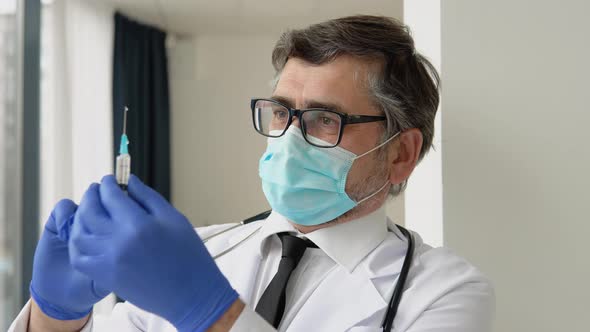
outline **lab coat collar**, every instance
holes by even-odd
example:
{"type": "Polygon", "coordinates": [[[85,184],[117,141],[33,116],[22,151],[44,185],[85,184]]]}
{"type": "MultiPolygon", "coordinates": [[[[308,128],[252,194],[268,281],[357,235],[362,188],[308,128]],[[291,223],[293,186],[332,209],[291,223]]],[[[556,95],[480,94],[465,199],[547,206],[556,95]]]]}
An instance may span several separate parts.
{"type": "Polygon", "coordinates": [[[306,237],[312,241],[332,259],[337,263],[345,268],[349,273],[353,271],[359,263],[388,236],[386,209],[382,207],[366,216],[343,223],[330,226],[305,234],[298,232],[292,224],[286,218],[274,211],[266,220],[253,223],[263,225],[248,227],[248,231],[241,232],[228,240],[232,245],[239,242],[256,230],[260,233],[256,235],[260,240],[259,252],[261,256],[266,239],[272,235],[283,232],[289,232],[306,237]]]}
{"type": "Polygon", "coordinates": [[[262,249],[268,237],[274,234],[284,232],[299,233],[284,217],[273,211],[266,219],[253,222],[242,226],[239,231],[228,239],[228,245],[233,246],[243,241],[254,234],[260,243],[258,253],[261,257],[262,253],[262,249]]]}

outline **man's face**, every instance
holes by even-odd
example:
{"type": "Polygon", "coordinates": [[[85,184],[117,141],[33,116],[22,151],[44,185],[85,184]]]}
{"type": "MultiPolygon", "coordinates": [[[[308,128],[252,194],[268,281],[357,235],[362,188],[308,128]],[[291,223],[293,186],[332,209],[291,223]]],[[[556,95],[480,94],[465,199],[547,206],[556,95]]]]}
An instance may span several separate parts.
{"type": "MultiPolygon", "coordinates": [[[[298,58],[290,58],[284,68],[272,98],[280,101],[293,108],[302,109],[319,107],[332,109],[341,113],[364,115],[381,115],[371,102],[365,83],[366,74],[371,68],[367,62],[348,56],[341,56],[332,62],[321,65],[312,65],[298,58]]],[[[373,193],[383,186],[388,180],[390,155],[380,149],[355,161],[347,179],[346,188],[347,193],[353,200],[357,201],[373,193]]],[[[372,123],[354,124],[345,126],[339,146],[358,155],[370,150],[382,142],[384,131],[384,122],[370,122],[372,123]]],[[[300,126],[295,118],[292,125],[300,126]]]]}

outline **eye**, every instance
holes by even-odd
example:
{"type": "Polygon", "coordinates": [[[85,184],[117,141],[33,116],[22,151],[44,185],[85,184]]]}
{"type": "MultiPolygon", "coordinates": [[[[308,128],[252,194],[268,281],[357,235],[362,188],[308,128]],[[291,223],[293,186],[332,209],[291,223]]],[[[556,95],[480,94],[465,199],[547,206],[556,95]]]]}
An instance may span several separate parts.
{"type": "Polygon", "coordinates": [[[320,120],[321,124],[326,126],[330,126],[335,124],[335,122],[332,118],[326,117],[321,117],[320,120]]]}
{"type": "Polygon", "coordinates": [[[284,110],[274,110],[273,113],[275,118],[280,119],[284,119],[288,117],[288,112],[284,110]]]}

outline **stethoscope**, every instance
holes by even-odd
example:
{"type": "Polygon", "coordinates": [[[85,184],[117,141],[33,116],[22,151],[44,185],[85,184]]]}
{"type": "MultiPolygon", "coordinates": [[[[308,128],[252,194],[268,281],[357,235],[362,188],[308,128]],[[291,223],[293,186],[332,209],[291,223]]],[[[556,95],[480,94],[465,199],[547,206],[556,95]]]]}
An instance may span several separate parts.
{"type": "MultiPolygon", "coordinates": [[[[402,267],[385,315],[381,326],[384,331],[390,331],[393,327],[393,322],[397,312],[402,296],[404,287],[406,282],[414,251],[414,241],[410,232],[403,227],[396,225],[407,240],[408,244],[406,253],[402,267]]],[[[237,228],[248,224],[252,222],[265,219],[271,214],[271,210],[269,210],[244,220],[237,224],[202,239],[204,243],[218,236],[237,228]]],[[[261,225],[253,232],[227,249],[213,256],[214,260],[218,259],[234,249],[238,246],[246,241],[258,232],[262,227],[261,225]]]]}

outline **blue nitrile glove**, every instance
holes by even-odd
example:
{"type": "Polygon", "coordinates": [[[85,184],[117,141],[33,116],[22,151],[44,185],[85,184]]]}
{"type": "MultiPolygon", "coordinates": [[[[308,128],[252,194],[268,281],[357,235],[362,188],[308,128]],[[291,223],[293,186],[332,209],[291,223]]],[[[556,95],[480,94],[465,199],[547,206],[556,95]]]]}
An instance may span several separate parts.
{"type": "Polygon", "coordinates": [[[94,282],[85,275],[73,269],[70,263],[67,244],[72,224],[77,207],[71,200],[63,200],[57,203],[46,223],[45,228],[36,249],[34,257],[32,280],[30,286],[31,295],[42,311],[50,317],[61,320],[70,320],[84,318],[91,310],[93,305],[106,296],[109,292],[97,287],[94,282]]]}
{"type": "Polygon", "coordinates": [[[69,247],[72,266],[116,293],[124,299],[143,309],[156,314],[168,320],[180,331],[204,331],[220,318],[239,296],[221,272],[187,219],[156,192],[145,185],[135,176],[131,177],[128,186],[129,197],[120,189],[113,176],[105,176],[101,183],[90,187],[76,214],[69,247]]]}

